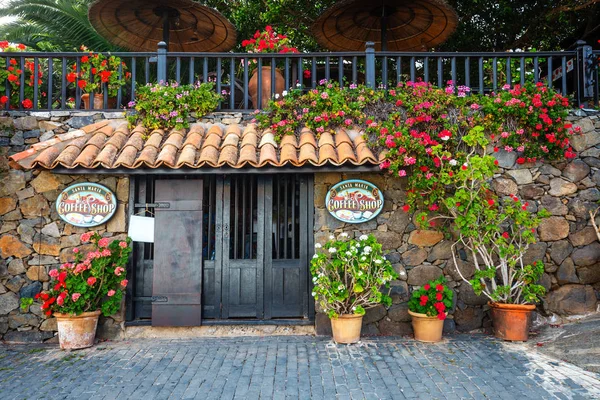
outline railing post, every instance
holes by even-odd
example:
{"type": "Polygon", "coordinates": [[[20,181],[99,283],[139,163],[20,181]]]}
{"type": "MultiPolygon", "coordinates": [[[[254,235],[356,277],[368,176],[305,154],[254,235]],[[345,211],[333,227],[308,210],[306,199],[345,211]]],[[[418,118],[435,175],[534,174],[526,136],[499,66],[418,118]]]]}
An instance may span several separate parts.
{"type": "Polygon", "coordinates": [[[375,79],[376,81],[375,66],[375,55],[374,42],[366,42],[366,49],[365,53],[366,55],[366,85],[374,89],[376,84],[375,79]]]}
{"type": "Polygon", "coordinates": [[[163,84],[167,82],[167,45],[164,41],[158,42],[157,57],[157,78],[159,82],[163,84]]]}
{"type": "Polygon", "coordinates": [[[575,87],[576,89],[575,100],[578,106],[584,105],[587,100],[595,97],[594,89],[595,85],[594,78],[594,73],[596,68],[596,64],[593,55],[593,51],[591,46],[587,45],[585,41],[579,40],[576,43],[575,78],[575,87]]]}

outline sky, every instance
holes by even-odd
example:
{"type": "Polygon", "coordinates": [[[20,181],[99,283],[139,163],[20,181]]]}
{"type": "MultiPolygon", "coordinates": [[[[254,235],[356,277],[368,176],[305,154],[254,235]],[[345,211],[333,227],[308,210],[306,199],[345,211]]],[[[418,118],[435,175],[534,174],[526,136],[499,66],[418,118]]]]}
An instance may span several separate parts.
{"type": "MultiPolygon", "coordinates": [[[[0,17],[0,26],[15,19],[14,17],[0,17]]],[[[3,7],[7,4],[9,0],[0,0],[0,6],[3,7]]]]}

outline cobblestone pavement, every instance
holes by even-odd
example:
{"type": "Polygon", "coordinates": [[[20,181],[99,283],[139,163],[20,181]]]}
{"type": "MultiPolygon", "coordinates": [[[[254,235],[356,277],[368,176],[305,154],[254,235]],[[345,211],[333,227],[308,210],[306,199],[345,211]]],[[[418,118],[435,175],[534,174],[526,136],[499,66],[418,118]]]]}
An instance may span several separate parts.
{"type": "Polygon", "coordinates": [[[336,345],[326,338],[302,337],[283,337],[209,338],[182,340],[140,340],[99,344],[90,349],[71,352],[61,351],[54,347],[0,345],[0,399],[181,399],[361,399],[589,399],[600,399],[600,375],[548,357],[522,344],[508,344],[480,335],[456,335],[442,343],[430,345],[400,338],[384,338],[368,339],[355,346],[336,345]]]}

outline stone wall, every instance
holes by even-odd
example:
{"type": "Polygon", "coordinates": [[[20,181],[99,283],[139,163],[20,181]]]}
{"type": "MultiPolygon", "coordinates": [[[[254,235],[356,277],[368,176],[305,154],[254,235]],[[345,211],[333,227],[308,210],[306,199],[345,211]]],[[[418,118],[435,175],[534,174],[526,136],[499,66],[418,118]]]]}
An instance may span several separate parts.
{"type": "MultiPolygon", "coordinates": [[[[49,271],[72,259],[72,248],[80,246],[79,236],[90,229],[75,227],[65,223],[58,217],[55,207],[55,201],[60,192],[69,185],[78,182],[98,182],[111,189],[117,195],[118,205],[116,213],[108,223],[95,228],[103,237],[125,239],[127,207],[129,192],[129,179],[125,177],[107,176],[74,176],[55,174],[45,171],[23,171],[8,169],[7,156],[23,150],[26,146],[87,124],[99,118],[95,115],[62,116],[54,114],[50,117],[13,114],[0,118],[0,319],[0,339],[17,342],[35,342],[55,340],[56,322],[54,318],[46,318],[40,309],[39,303],[35,303],[25,311],[20,310],[20,298],[31,297],[49,286],[49,271]]],[[[123,327],[124,309],[112,318],[101,318],[97,335],[102,338],[119,338],[123,327]]]]}
{"type": "MultiPolygon", "coordinates": [[[[470,331],[492,326],[485,296],[476,296],[470,286],[462,281],[452,262],[450,247],[452,243],[439,232],[418,230],[410,214],[403,212],[401,208],[405,201],[406,180],[387,176],[379,173],[359,174],[321,173],[315,175],[315,242],[324,243],[330,235],[347,232],[355,237],[373,232],[388,253],[387,257],[401,277],[391,285],[393,304],[389,309],[379,306],[368,311],[363,320],[363,335],[404,335],[412,332],[407,304],[410,291],[444,274],[455,294],[455,303],[445,324],[445,331],[470,331]],[[346,224],[333,218],[325,208],[324,199],[329,188],[340,180],[359,178],[372,182],[383,191],[385,202],[383,211],[375,220],[362,224],[346,224]]],[[[544,220],[538,230],[539,242],[531,246],[525,257],[527,263],[541,258],[545,264],[545,273],[540,282],[550,291],[539,308],[536,317],[540,321],[553,314],[564,316],[595,312],[600,298],[600,245],[590,221],[589,211],[599,207],[600,193],[600,120],[598,115],[574,116],[568,118],[582,128],[582,136],[573,137],[572,144],[580,157],[567,163],[517,165],[515,153],[499,153],[497,157],[502,168],[493,180],[492,186],[499,196],[517,194],[528,202],[532,212],[543,206],[553,215],[544,220]]],[[[329,334],[330,325],[326,315],[318,312],[316,329],[318,334],[329,334]]],[[[474,268],[469,257],[459,260],[463,274],[472,275],[474,268]]]]}

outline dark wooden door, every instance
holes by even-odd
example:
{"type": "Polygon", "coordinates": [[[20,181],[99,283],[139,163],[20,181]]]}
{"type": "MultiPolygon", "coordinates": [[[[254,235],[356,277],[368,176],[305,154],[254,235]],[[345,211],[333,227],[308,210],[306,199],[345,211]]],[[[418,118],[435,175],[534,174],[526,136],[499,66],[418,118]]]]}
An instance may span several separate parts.
{"type": "Polygon", "coordinates": [[[246,176],[238,175],[225,177],[223,191],[223,220],[222,224],[223,238],[222,267],[222,309],[221,318],[253,318],[262,319],[263,313],[264,230],[264,180],[256,175],[246,176]]]}
{"type": "Polygon", "coordinates": [[[196,326],[201,325],[202,314],[201,301],[202,275],[202,227],[203,217],[202,208],[203,186],[201,180],[178,180],[156,180],[155,185],[155,202],[168,203],[168,208],[155,208],[154,265],[152,303],[152,326],[196,326]]]}
{"type": "Polygon", "coordinates": [[[169,202],[170,209],[155,208],[156,243],[134,243],[134,265],[131,271],[132,295],[128,295],[128,320],[152,319],[153,325],[200,325],[201,320],[250,319],[264,320],[294,318],[312,318],[314,311],[310,301],[309,262],[312,244],[313,208],[312,176],[300,174],[258,175],[207,175],[201,179],[160,179],[153,177],[136,178],[133,186],[137,207],[131,211],[137,213],[144,210],[144,203],[169,202]]]}
{"type": "Polygon", "coordinates": [[[295,174],[283,174],[270,177],[265,186],[265,218],[266,254],[264,267],[265,271],[265,319],[278,318],[291,318],[308,317],[308,235],[312,235],[312,226],[308,221],[308,214],[312,212],[312,201],[308,201],[308,193],[309,177],[295,174]]]}

